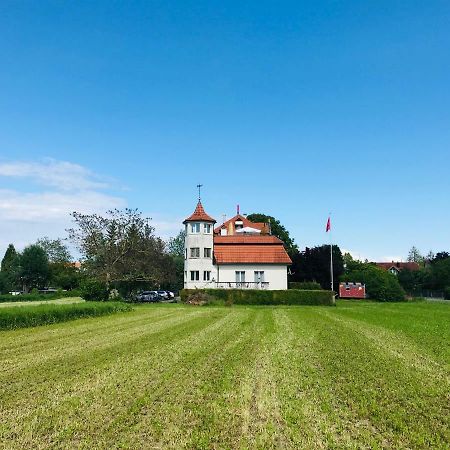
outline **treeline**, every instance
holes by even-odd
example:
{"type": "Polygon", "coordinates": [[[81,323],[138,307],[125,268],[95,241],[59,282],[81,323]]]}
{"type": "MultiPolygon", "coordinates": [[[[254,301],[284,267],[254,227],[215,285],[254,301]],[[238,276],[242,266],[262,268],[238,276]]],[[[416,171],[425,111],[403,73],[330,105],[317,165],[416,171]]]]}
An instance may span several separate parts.
{"type": "MultiPolygon", "coordinates": [[[[371,298],[383,301],[401,300],[408,296],[421,296],[427,294],[427,291],[433,291],[437,294],[444,294],[445,298],[450,298],[450,252],[442,251],[435,254],[431,251],[424,257],[416,247],[412,247],[406,259],[410,262],[417,262],[419,270],[402,269],[397,276],[371,262],[354,260],[349,253],[343,254],[337,245],[333,245],[333,290],[338,293],[339,281],[363,282],[366,286],[366,291],[371,298]]],[[[330,245],[326,244],[300,250],[287,230],[276,218],[263,214],[258,213],[249,215],[247,219],[258,222],[270,222],[272,233],[283,241],[286,249],[292,260],[292,264],[289,270],[289,281],[292,286],[312,282],[319,283],[322,289],[330,289],[331,285],[330,254],[330,245]]]]}
{"type": "Polygon", "coordinates": [[[178,254],[176,238],[166,242],[154,234],[154,229],[150,224],[151,219],[143,216],[138,210],[125,209],[108,211],[106,215],[72,213],[74,226],[68,230],[68,240],[43,238],[19,252],[10,244],[2,260],[0,274],[0,293],[7,293],[12,291],[29,292],[33,290],[41,290],[49,287],[66,290],[79,289],[88,296],[99,299],[126,298],[139,290],[163,289],[180,290],[183,282],[183,261],[178,254]],[[81,265],[75,263],[65,241],[74,244],[80,256],[81,265]]]}
{"type": "Polygon", "coordinates": [[[26,293],[34,289],[43,289],[50,286],[61,289],[70,290],[78,288],[82,279],[82,275],[72,261],[70,253],[67,247],[61,239],[52,240],[46,237],[39,240],[34,244],[28,246],[21,252],[17,252],[13,244],[9,245],[1,262],[0,279],[0,293],[4,294],[13,291],[18,291],[26,293]]]}
{"type": "Polygon", "coordinates": [[[426,257],[422,257],[419,253],[414,255],[418,258],[413,260],[410,253],[408,260],[419,263],[419,270],[414,270],[402,269],[398,276],[398,280],[408,295],[417,296],[426,295],[430,290],[437,295],[442,293],[446,299],[450,299],[450,253],[446,251],[442,251],[435,254],[430,252],[426,257]]]}

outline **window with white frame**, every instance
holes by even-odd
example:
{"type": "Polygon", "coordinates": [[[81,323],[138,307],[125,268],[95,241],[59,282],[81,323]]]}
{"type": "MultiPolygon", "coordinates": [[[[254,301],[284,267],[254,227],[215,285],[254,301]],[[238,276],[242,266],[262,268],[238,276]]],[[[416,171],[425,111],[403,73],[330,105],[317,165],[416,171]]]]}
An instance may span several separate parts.
{"type": "Polygon", "coordinates": [[[191,281],[199,281],[199,271],[190,271],[190,277],[191,281]]]}
{"type": "Polygon", "coordinates": [[[200,256],[200,248],[198,247],[191,247],[190,250],[190,258],[199,258],[200,256]]]}
{"type": "Polygon", "coordinates": [[[204,233],[209,234],[211,233],[212,229],[212,225],[210,224],[204,224],[204,233]]]}
{"type": "Polygon", "coordinates": [[[245,271],[235,271],[235,274],[236,282],[239,283],[245,282],[245,271]]]}
{"type": "Polygon", "coordinates": [[[211,248],[204,248],[204,258],[211,258],[211,248]]]}
{"type": "Polygon", "coordinates": [[[203,280],[206,281],[210,281],[211,277],[211,271],[204,271],[203,274],[203,280]]]}
{"type": "Polygon", "coordinates": [[[255,283],[263,283],[264,281],[264,271],[254,271],[254,279],[255,283]]]}
{"type": "Polygon", "coordinates": [[[191,226],[191,232],[194,233],[200,233],[200,223],[192,223],[191,226]]]}

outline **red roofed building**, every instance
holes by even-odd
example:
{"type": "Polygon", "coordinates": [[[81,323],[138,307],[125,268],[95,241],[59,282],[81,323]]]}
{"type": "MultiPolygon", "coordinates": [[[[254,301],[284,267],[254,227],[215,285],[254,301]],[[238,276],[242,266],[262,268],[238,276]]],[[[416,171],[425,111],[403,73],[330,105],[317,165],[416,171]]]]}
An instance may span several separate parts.
{"type": "Polygon", "coordinates": [[[199,201],[193,214],[184,221],[186,233],[185,246],[185,263],[184,284],[185,288],[228,288],[251,289],[268,289],[272,290],[287,289],[287,268],[291,261],[280,239],[270,234],[270,225],[265,223],[253,223],[240,213],[213,229],[214,219],[207,214],[199,201]]]}
{"type": "Polygon", "coordinates": [[[397,274],[404,269],[406,269],[412,271],[416,271],[420,269],[420,267],[418,263],[414,262],[397,262],[391,261],[393,262],[376,262],[375,265],[386,270],[395,275],[399,275],[397,274]]]}

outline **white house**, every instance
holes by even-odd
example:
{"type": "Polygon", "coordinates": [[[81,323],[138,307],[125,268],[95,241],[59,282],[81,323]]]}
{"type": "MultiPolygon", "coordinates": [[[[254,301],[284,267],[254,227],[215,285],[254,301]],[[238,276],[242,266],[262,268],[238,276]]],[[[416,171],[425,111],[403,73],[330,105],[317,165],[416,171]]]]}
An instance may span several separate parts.
{"type": "Polygon", "coordinates": [[[215,220],[207,214],[199,200],[195,212],[184,221],[186,234],[185,246],[184,287],[189,289],[200,288],[226,288],[282,290],[287,289],[287,267],[291,264],[291,260],[284,248],[283,243],[280,239],[270,234],[270,225],[265,223],[252,223],[244,216],[238,214],[214,229],[215,220]]]}

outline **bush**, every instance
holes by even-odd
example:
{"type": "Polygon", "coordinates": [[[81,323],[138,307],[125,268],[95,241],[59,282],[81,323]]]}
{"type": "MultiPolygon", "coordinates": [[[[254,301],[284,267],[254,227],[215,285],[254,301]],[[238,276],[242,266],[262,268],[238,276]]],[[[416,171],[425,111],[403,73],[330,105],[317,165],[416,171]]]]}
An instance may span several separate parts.
{"type": "Polygon", "coordinates": [[[400,285],[396,276],[372,264],[362,264],[359,268],[351,271],[347,274],[341,277],[341,281],[356,282],[360,282],[366,285],[366,292],[369,299],[386,302],[405,301],[405,293],[400,285]]]}
{"type": "Polygon", "coordinates": [[[0,308],[0,330],[28,327],[67,321],[85,317],[92,317],[104,315],[122,311],[128,311],[133,310],[131,306],[127,304],[118,302],[110,302],[106,303],[98,302],[92,302],[88,303],[78,303],[62,305],[49,304],[51,305],[19,306],[0,308]]]}
{"type": "Polygon", "coordinates": [[[188,303],[192,297],[202,293],[206,294],[211,298],[210,302],[218,302],[228,305],[234,304],[247,305],[335,305],[334,296],[331,291],[321,290],[250,290],[228,289],[213,289],[193,290],[185,289],[180,292],[182,302],[188,303]]]}
{"type": "Polygon", "coordinates": [[[290,282],[289,285],[289,289],[308,290],[322,290],[322,288],[320,284],[314,281],[307,281],[305,282],[290,282]]]}
{"type": "Polygon", "coordinates": [[[106,283],[96,280],[92,279],[88,279],[83,282],[80,289],[80,293],[81,297],[87,301],[107,301],[109,298],[109,291],[106,286],[106,283]]]}

